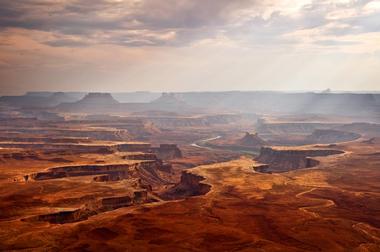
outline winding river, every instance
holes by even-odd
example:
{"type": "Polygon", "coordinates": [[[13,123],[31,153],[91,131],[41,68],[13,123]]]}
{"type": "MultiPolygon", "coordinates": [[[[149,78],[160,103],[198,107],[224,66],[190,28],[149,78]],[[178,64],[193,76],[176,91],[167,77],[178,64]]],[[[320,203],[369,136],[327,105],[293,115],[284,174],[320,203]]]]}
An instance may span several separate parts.
{"type": "Polygon", "coordinates": [[[194,147],[205,149],[212,150],[212,148],[208,147],[205,146],[206,143],[210,141],[217,140],[215,139],[220,139],[221,137],[222,136],[218,136],[214,137],[205,139],[199,140],[191,144],[190,145],[194,147]]]}

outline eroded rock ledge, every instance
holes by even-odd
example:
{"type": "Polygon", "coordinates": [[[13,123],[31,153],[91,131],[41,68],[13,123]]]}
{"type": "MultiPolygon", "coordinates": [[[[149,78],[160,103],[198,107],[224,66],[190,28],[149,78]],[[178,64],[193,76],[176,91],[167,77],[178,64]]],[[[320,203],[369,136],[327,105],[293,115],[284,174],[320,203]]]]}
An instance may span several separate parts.
{"type": "Polygon", "coordinates": [[[203,195],[209,192],[212,186],[201,182],[206,178],[183,170],[180,182],[170,189],[160,195],[153,194],[151,188],[144,188],[144,184],[139,180],[141,190],[134,191],[132,195],[127,195],[104,198],[99,199],[93,202],[88,203],[81,208],[60,211],[58,212],[34,216],[22,220],[26,221],[42,221],[54,224],[61,224],[77,222],[85,220],[92,216],[100,213],[114,210],[119,208],[148,203],[151,202],[155,202],[158,200],[171,200],[182,199],[193,196],[203,195]]]}
{"type": "Polygon", "coordinates": [[[121,178],[126,178],[135,170],[140,168],[152,172],[157,169],[158,170],[167,170],[162,161],[160,160],[154,160],[150,161],[146,161],[127,164],[109,164],[103,165],[99,164],[87,165],[65,166],[52,168],[45,172],[39,172],[31,174],[29,177],[34,180],[44,180],[60,178],[69,177],[83,176],[98,175],[103,175],[118,176],[121,178]]]}
{"type": "Polygon", "coordinates": [[[187,197],[203,195],[209,192],[211,188],[211,185],[206,184],[200,182],[206,179],[205,178],[187,171],[183,171],[181,177],[180,182],[170,189],[161,195],[161,199],[162,198],[166,200],[182,199],[187,197]]]}
{"type": "Polygon", "coordinates": [[[255,168],[256,171],[261,172],[265,172],[269,173],[276,172],[284,172],[297,169],[308,168],[316,166],[319,164],[319,161],[312,158],[312,157],[325,156],[340,154],[344,153],[344,151],[332,149],[278,149],[270,147],[262,147],[259,155],[255,160],[263,164],[255,168]]]}
{"type": "Polygon", "coordinates": [[[152,145],[148,143],[125,143],[112,145],[94,144],[90,144],[56,143],[33,143],[25,142],[27,143],[13,142],[0,142],[0,147],[5,148],[21,148],[31,150],[43,150],[47,153],[52,152],[95,153],[98,154],[111,154],[117,152],[137,152],[150,153],[157,156],[157,158],[166,160],[178,158],[182,157],[181,151],[176,144],[161,144],[157,147],[152,145]]]}
{"type": "Polygon", "coordinates": [[[87,219],[92,216],[100,213],[114,210],[119,208],[142,204],[156,201],[155,197],[150,197],[147,190],[142,190],[138,191],[135,191],[132,196],[128,195],[114,197],[104,198],[91,203],[92,204],[87,204],[81,208],[69,210],[65,210],[53,213],[40,215],[24,219],[24,221],[41,221],[48,222],[54,224],[59,224],[72,223],[82,221],[87,219]]]}

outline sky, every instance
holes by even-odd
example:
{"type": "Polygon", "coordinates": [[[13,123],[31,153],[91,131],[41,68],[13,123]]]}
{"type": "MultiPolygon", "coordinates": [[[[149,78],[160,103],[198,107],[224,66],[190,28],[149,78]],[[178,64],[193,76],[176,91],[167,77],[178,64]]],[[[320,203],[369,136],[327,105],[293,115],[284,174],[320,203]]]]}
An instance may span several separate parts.
{"type": "Polygon", "coordinates": [[[0,95],[19,94],[29,91],[100,91],[104,92],[147,91],[213,91],[236,90],[277,90],[292,91],[332,89],[350,91],[369,90],[380,91],[380,0],[319,0],[99,0],[16,0],[0,0],[0,95]]]}

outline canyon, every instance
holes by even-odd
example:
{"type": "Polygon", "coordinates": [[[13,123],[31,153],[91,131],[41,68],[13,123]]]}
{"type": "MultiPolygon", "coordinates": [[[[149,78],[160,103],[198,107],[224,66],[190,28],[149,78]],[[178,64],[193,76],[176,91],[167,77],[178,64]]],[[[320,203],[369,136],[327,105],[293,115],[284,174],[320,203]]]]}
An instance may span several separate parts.
{"type": "Polygon", "coordinates": [[[142,93],[120,94],[98,93],[50,93],[40,92],[17,97],[0,97],[0,251],[282,251],[380,251],[379,189],[380,131],[375,101],[370,96],[362,94],[280,94],[247,92],[197,93],[142,93]],[[308,98],[312,98],[310,111],[300,113],[297,109],[299,104],[306,104],[308,98]],[[367,117],[371,113],[355,114],[363,104],[372,113],[371,121],[367,117]],[[343,113],[337,104],[344,104],[353,110],[343,113]]]}

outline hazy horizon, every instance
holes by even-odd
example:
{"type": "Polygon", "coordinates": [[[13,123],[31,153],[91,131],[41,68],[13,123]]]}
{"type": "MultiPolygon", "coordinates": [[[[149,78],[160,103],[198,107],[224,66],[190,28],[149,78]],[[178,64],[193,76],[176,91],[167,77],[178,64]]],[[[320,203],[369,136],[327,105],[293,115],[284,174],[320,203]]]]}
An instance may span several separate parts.
{"type": "Polygon", "coordinates": [[[79,91],[71,90],[66,91],[62,90],[28,90],[24,92],[12,93],[4,93],[0,92],[0,96],[16,96],[25,95],[28,93],[61,93],[59,92],[68,93],[109,93],[114,94],[121,93],[119,94],[126,93],[208,93],[231,92],[270,92],[277,93],[275,92],[282,93],[325,93],[340,94],[344,93],[361,94],[373,93],[375,94],[380,93],[380,90],[357,90],[359,91],[351,90],[187,90],[183,91],[179,90],[140,90],[124,91],[90,90],[77,90],[79,91]]]}
{"type": "Polygon", "coordinates": [[[10,1],[0,0],[0,95],[12,95],[41,90],[123,92],[142,90],[176,92],[188,91],[263,90],[297,91],[304,90],[360,91],[367,90],[380,91],[380,26],[380,0],[335,0],[327,1],[297,0],[265,1],[245,0],[230,1],[222,0],[191,1],[135,0],[76,0],[56,1],[50,0],[10,1]]]}

